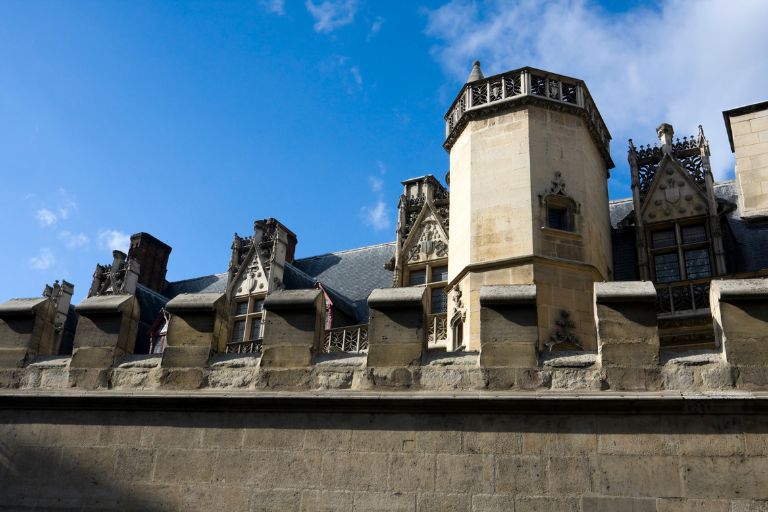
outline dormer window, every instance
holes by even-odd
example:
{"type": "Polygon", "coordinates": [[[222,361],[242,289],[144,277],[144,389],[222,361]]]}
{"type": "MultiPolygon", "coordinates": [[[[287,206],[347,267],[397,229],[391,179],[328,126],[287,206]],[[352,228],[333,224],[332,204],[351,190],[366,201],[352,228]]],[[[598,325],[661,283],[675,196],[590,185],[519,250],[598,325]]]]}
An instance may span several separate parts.
{"type": "Polygon", "coordinates": [[[709,241],[705,225],[700,223],[683,225],[676,223],[671,226],[651,232],[651,249],[656,283],[667,283],[685,280],[707,278],[712,276],[709,241]]]}

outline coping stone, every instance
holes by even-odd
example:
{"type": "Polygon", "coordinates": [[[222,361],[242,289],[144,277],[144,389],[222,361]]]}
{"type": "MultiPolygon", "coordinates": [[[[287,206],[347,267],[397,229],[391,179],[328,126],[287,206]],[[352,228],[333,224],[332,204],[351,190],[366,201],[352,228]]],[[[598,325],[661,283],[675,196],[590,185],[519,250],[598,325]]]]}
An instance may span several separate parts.
{"type": "Polygon", "coordinates": [[[38,298],[20,298],[12,299],[0,305],[0,317],[17,316],[30,316],[34,315],[36,307],[49,299],[46,297],[40,297],[38,298]]]}
{"type": "Polygon", "coordinates": [[[719,295],[720,299],[725,301],[732,300],[764,300],[768,298],[768,278],[757,278],[753,279],[725,280],[713,280],[710,285],[713,293],[719,295]]]}
{"type": "Polygon", "coordinates": [[[135,297],[130,294],[122,294],[118,295],[113,295],[95,296],[87,298],[77,305],[75,309],[78,313],[87,315],[89,313],[107,313],[120,311],[120,309],[135,297]]]}
{"type": "Polygon", "coordinates": [[[173,298],[165,305],[165,309],[172,314],[193,311],[215,311],[217,302],[224,297],[224,293],[201,293],[197,294],[187,293],[183,293],[173,298]]]}
{"type": "Polygon", "coordinates": [[[374,289],[368,297],[368,305],[373,308],[380,307],[394,307],[417,306],[421,305],[427,288],[421,287],[399,287],[397,288],[386,288],[374,289]]]}
{"type": "Polygon", "coordinates": [[[535,304],[536,300],[536,285],[486,285],[480,287],[480,306],[515,304],[535,304]]]}
{"type": "Polygon", "coordinates": [[[652,282],[648,281],[625,281],[623,282],[595,282],[594,287],[595,302],[600,303],[623,302],[655,302],[657,298],[656,290],[652,282]]]}
{"type": "Polygon", "coordinates": [[[281,290],[268,294],[264,302],[264,309],[270,311],[313,308],[317,299],[321,295],[321,291],[317,289],[305,289],[303,290],[281,290]]]}

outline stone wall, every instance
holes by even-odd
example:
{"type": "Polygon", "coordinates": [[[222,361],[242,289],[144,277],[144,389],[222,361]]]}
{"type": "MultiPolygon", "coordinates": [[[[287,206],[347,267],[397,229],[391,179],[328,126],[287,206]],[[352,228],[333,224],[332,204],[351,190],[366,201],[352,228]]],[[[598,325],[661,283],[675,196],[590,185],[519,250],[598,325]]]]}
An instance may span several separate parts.
{"type": "Polygon", "coordinates": [[[444,511],[723,511],[762,511],[768,509],[768,414],[765,396],[688,400],[679,396],[561,397],[545,401],[511,397],[420,397],[413,395],[326,398],[311,396],[228,397],[125,395],[94,397],[59,395],[38,396],[0,395],[0,508],[15,510],[224,510],[228,512],[266,510],[444,511]]]}

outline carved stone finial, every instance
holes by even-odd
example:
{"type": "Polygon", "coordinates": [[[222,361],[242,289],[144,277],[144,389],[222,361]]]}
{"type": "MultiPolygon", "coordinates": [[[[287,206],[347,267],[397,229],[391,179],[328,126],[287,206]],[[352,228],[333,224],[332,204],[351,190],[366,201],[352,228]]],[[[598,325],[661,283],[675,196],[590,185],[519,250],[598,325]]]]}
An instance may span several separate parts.
{"type": "Polygon", "coordinates": [[[480,62],[477,60],[475,60],[470,74],[467,80],[468,83],[483,79],[484,75],[480,67],[480,62]]]}
{"type": "Polygon", "coordinates": [[[672,153],[673,143],[674,130],[671,124],[666,123],[662,123],[656,130],[662,149],[666,153],[672,153]]]}

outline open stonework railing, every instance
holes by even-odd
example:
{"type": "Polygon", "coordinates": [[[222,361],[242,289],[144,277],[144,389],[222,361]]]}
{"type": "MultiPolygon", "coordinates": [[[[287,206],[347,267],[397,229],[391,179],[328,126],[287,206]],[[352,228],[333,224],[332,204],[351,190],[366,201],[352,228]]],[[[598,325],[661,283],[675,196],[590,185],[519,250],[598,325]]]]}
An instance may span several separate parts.
{"type": "Polygon", "coordinates": [[[322,353],[336,353],[340,352],[355,353],[365,352],[368,348],[368,324],[360,324],[358,325],[348,326],[330,329],[325,331],[323,340],[322,353]]]}
{"type": "Polygon", "coordinates": [[[428,345],[431,346],[437,345],[442,346],[447,343],[448,335],[448,328],[447,313],[440,313],[436,314],[427,315],[427,337],[428,345]]]}
{"type": "Polygon", "coordinates": [[[611,138],[607,128],[588,90],[582,81],[536,69],[527,67],[492,76],[466,84],[444,117],[446,124],[446,139],[445,146],[448,150],[458,137],[464,125],[463,121],[467,113],[528,97],[545,100],[582,109],[589,123],[589,127],[610,167],[614,166],[610,158],[609,143],[611,138]]]}
{"type": "Polygon", "coordinates": [[[682,313],[709,313],[709,297],[710,279],[705,279],[688,282],[683,284],[656,284],[657,296],[657,310],[660,317],[682,313]]]}
{"type": "Polygon", "coordinates": [[[257,354],[262,352],[262,344],[261,340],[255,340],[253,341],[231,342],[227,344],[225,352],[229,354],[257,354]]]}

